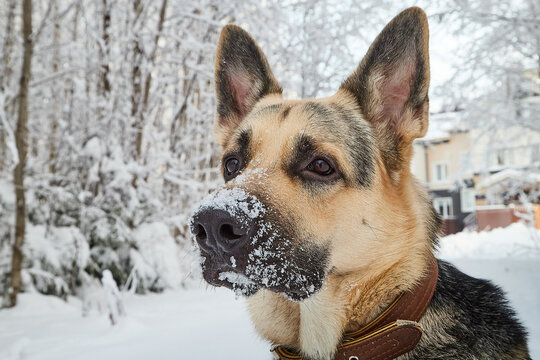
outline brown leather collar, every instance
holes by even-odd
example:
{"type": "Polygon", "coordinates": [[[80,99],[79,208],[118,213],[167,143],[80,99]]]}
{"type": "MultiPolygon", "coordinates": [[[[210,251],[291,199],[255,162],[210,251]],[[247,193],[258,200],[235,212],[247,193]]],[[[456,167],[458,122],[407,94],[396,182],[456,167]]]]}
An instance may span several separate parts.
{"type": "MultiPolygon", "coordinates": [[[[343,339],[336,352],[333,360],[390,360],[411,350],[417,345],[422,335],[422,329],[418,323],[428,306],[434,293],[438,278],[438,266],[437,261],[434,257],[431,261],[426,275],[418,285],[410,291],[405,292],[398,296],[386,310],[375,319],[359,330],[344,334],[343,339]]],[[[299,354],[281,346],[277,346],[273,350],[281,360],[295,360],[304,359],[299,354]]]]}

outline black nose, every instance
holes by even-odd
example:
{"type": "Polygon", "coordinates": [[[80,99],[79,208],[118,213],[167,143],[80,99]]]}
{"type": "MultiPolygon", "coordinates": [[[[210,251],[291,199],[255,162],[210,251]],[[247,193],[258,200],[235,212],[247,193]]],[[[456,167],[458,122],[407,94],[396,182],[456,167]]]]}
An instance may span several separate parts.
{"type": "Polygon", "coordinates": [[[244,245],[249,241],[249,236],[252,225],[250,220],[241,221],[231,215],[226,211],[214,209],[206,209],[195,214],[193,218],[191,231],[194,234],[199,245],[204,251],[212,253],[220,253],[224,252],[233,255],[244,245]]]}

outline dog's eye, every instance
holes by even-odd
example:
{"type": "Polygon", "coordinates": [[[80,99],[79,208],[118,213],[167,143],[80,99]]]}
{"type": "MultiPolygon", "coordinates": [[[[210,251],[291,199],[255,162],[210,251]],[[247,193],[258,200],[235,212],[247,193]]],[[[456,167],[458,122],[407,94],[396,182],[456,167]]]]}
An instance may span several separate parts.
{"type": "Polygon", "coordinates": [[[307,165],[307,170],[315,173],[322,176],[328,176],[334,173],[334,170],[328,162],[322,159],[316,159],[307,165]]]}
{"type": "Polygon", "coordinates": [[[240,160],[234,157],[229,157],[231,158],[226,159],[224,163],[225,174],[225,178],[228,179],[232,178],[240,169],[240,160]]]}

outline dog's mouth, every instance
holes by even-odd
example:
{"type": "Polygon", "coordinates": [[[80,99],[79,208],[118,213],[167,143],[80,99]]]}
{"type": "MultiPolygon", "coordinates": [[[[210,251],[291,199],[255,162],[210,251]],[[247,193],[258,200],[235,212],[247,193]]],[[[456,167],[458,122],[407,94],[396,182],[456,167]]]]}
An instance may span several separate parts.
{"type": "Polygon", "coordinates": [[[301,301],[311,296],[319,290],[322,286],[326,275],[325,268],[327,252],[324,248],[306,245],[297,247],[290,246],[290,242],[282,239],[278,242],[274,239],[273,241],[261,243],[257,241],[252,241],[258,245],[249,251],[229,257],[223,254],[210,254],[201,249],[203,276],[206,282],[214,286],[229,288],[239,295],[248,297],[254,295],[259,289],[263,288],[283,295],[293,301],[301,301]],[[273,244],[275,240],[278,244],[273,244]]]}
{"type": "Polygon", "coordinates": [[[222,263],[221,261],[211,260],[217,258],[208,254],[201,250],[201,254],[204,260],[202,266],[205,281],[214,286],[220,287],[222,286],[233,290],[237,295],[250,296],[254,295],[260,287],[252,280],[247,277],[243,272],[239,270],[234,257],[230,257],[231,264],[222,263]]]}

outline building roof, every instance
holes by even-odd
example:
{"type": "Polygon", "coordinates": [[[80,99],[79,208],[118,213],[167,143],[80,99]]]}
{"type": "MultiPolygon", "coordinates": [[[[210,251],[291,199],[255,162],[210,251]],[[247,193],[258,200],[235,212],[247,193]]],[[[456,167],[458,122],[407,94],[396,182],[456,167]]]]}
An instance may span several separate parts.
{"type": "Polygon", "coordinates": [[[489,176],[480,181],[477,185],[477,189],[488,188],[504,181],[517,181],[521,183],[530,184],[535,184],[540,183],[540,174],[536,173],[527,172],[519,170],[513,169],[506,169],[494,174],[489,176]]]}
{"type": "Polygon", "coordinates": [[[430,114],[429,125],[428,130],[426,134],[423,138],[419,139],[420,142],[436,142],[449,139],[452,134],[459,132],[468,131],[468,129],[461,124],[461,114],[458,112],[447,112],[441,113],[430,114]]]}

